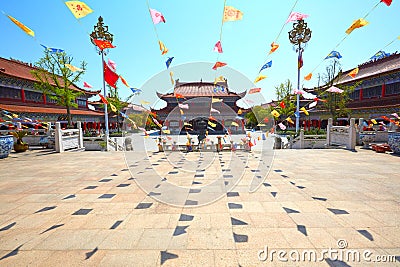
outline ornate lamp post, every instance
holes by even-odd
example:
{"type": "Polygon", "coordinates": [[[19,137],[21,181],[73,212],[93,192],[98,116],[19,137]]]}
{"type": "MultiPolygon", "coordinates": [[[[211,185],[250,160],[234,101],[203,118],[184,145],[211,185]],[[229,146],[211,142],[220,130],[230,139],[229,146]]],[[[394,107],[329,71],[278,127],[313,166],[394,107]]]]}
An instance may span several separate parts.
{"type": "MultiPolygon", "coordinates": [[[[301,91],[300,90],[300,70],[302,62],[302,54],[304,50],[305,45],[311,38],[311,30],[307,27],[307,23],[305,23],[302,19],[293,24],[293,29],[289,32],[289,40],[296,48],[296,53],[298,53],[298,77],[297,92],[301,91]]],[[[296,109],[296,132],[300,131],[299,130],[299,117],[300,119],[299,108],[300,102],[299,97],[299,93],[297,93],[296,102],[297,100],[296,109]]]]}
{"type": "MultiPolygon", "coordinates": [[[[105,98],[107,95],[104,76],[104,66],[103,68],[104,57],[107,53],[107,51],[99,49],[97,45],[96,45],[94,41],[95,39],[100,40],[105,40],[111,43],[112,43],[113,39],[113,34],[109,33],[108,30],[108,26],[105,26],[103,22],[103,18],[100,16],[98,19],[98,24],[94,26],[94,30],[90,35],[91,42],[94,44],[97,49],[98,52],[102,59],[103,81],[103,93],[105,98]]],[[[103,105],[105,106],[104,112],[105,110],[105,123],[106,139],[107,144],[108,142],[109,132],[108,113],[107,109],[107,105],[103,105]]]]}

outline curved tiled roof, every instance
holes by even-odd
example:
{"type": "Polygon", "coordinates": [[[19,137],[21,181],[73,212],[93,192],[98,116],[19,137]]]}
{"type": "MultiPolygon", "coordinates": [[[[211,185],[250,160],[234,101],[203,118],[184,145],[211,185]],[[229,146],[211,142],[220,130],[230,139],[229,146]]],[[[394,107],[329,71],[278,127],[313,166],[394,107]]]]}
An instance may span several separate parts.
{"type": "Polygon", "coordinates": [[[238,96],[236,97],[242,98],[246,95],[246,91],[239,93],[231,92],[228,88],[226,83],[219,83],[216,85],[211,82],[189,82],[185,83],[177,82],[177,83],[174,89],[174,93],[161,94],[157,92],[158,98],[166,98],[175,97],[175,94],[180,94],[186,97],[227,97],[238,96]],[[220,88],[215,91],[216,86],[220,88]]]}
{"type": "MultiPolygon", "coordinates": [[[[46,107],[32,106],[22,105],[4,104],[0,104],[0,109],[1,109],[16,113],[37,113],[58,114],[66,114],[66,110],[65,108],[55,107],[46,107]]],[[[85,115],[100,116],[104,116],[104,112],[94,111],[89,110],[71,109],[70,111],[72,115],[85,115]]]]}
{"type": "MultiPolygon", "coordinates": [[[[10,60],[3,58],[0,57],[0,74],[3,74],[8,76],[17,78],[34,82],[38,82],[35,78],[31,73],[31,71],[37,69],[31,64],[25,63],[18,61],[14,60],[10,60]]],[[[90,91],[80,88],[73,84],[70,88],[76,90],[89,95],[95,95],[99,93],[101,91],[90,91]]]]}

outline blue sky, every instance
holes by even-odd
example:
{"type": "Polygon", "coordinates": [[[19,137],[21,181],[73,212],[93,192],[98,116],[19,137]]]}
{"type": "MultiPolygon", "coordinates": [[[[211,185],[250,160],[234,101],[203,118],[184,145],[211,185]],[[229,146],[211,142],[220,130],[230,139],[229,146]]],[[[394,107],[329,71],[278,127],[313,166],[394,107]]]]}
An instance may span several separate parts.
{"type": "MultiPolygon", "coordinates": [[[[209,62],[210,66],[216,61],[218,55],[211,50],[219,38],[224,0],[203,0],[199,1],[183,0],[149,0],[150,7],[162,12],[167,22],[156,25],[159,37],[170,50],[166,56],[161,56],[152,23],[145,0],[121,1],[84,0],[95,12],[77,21],[62,1],[47,0],[35,1],[21,0],[19,1],[1,1],[0,10],[14,17],[35,31],[35,38],[30,37],[13,24],[5,15],[0,17],[0,27],[3,41],[0,47],[0,56],[35,63],[43,54],[43,49],[40,44],[63,49],[74,58],[74,65],[78,66],[83,59],[88,64],[86,73],[78,85],[82,87],[85,80],[99,90],[102,86],[102,70],[101,59],[88,37],[99,16],[103,16],[105,24],[109,26],[109,31],[114,34],[114,43],[117,47],[106,56],[117,63],[117,72],[123,76],[131,86],[145,89],[142,94],[134,98],[135,104],[142,100],[157,101],[156,91],[165,92],[171,89],[168,72],[164,69],[167,56],[175,56],[172,66],[193,62],[209,62]],[[153,86],[145,86],[147,81],[160,72],[164,72],[165,83],[153,86]]],[[[250,96],[257,102],[265,102],[274,98],[274,87],[288,79],[297,84],[297,56],[288,39],[288,33],[292,28],[292,23],[286,24],[277,42],[281,47],[267,58],[271,43],[275,40],[293,5],[295,0],[276,1],[258,0],[247,1],[239,0],[227,0],[226,4],[241,10],[244,14],[242,21],[226,22],[223,26],[222,44],[224,53],[219,55],[219,61],[226,62],[233,71],[222,70],[216,75],[225,74],[229,81],[233,81],[235,71],[240,72],[251,81],[255,79],[261,66],[268,60],[274,61],[272,67],[262,72],[269,77],[254,86],[262,88],[262,94],[250,96]]],[[[313,70],[340,41],[346,35],[345,31],[356,19],[364,17],[379,1],[375,0],[339,0],[335,1],[319,0],[298,0],[294,11],[310,15],[306,20],[312,31],[312,37],[304,53],[304,62],[301,78],[313,70]]],[[[394,0],[390,8],[381,2],[368,16],[369,25],[353,31],[337,49],[344,56],[340,61],[344,70],[351,69],[366,61],[376,52],[400,35],[398,28],[400,24],[400,1],[394,0]]],[[[189,75],[176,69],[174,77],[183,81],[198,80],[202,77],[205,81],[215,73],[210,69],[196,72],[189,75]]],[[[317,73],[323,73],[329,61],[325,60],[315,72],[312,80],[304,83],[305,87],[317,86],[317,73]]],[[[391,53],[399,50],[400,40],[396,40],[384,50],[391,53]]],[[[124,98],[130,94],[130,90],[119,82],[120,93],[124,98]]],[[[240,85],[230,84],[234,90],[242,91],[253,86],[248,81],[241,90],[240,85]]]]}

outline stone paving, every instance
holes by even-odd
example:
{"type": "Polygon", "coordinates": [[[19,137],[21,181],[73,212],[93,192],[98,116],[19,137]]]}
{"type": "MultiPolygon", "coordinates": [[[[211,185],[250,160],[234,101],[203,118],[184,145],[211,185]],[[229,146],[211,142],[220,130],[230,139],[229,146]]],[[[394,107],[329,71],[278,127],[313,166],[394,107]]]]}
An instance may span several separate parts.
{"type": "MultiPolygon", "coordinates": [[[[58,154],[45,150],[35,150],[20,154],[13,153],[6,159],[0,161],[0,266],[242,266],[366,266],[400,266],[400,261],[400,158],[389,154],[378,154],[369,150],[358,149],[356,153],[339,149],[325,150],[277,150],[269,174],[259,189],[251,194],[248,190],[252,175],[256,171],[257,152],[251,152],[242,179],[219,199],[210,204],[197,207],[191,205],[189,193],[183,207],[160,203],[153,198],[158,191],[144,193],[137,183],[138,171],[145,160],[138,160],[131,173],[122,152],[73,152],[58,154]],[[335,249],[344,244],[344,250],[371,251],[371,260],[380,255],[393,255],[397,261],[388,263],[345,261],[334,261],[327,258],[318,262],[292,261],[288,255],[293,250],[300,252],[311,250],[321,253],[326,249],[335,249]],[[278,261],[278,252],[261,262],[266,245],[269,250],[286,251],[287,262],[278,261]]],[[[152,153],[150,159],[155,168],[171,182],[181,186],[190,186],[197,183],[205,183],[230,157],[229,151],[218,154],[211,153],[217,159],[201,172],[186,173],[169,165],[163,153],[152,153]]],[[[183,157],[202,157],[197,151],[183,157]]],[[[191,193],[199,192],[199,188],[191,188],[191,193]]]]}

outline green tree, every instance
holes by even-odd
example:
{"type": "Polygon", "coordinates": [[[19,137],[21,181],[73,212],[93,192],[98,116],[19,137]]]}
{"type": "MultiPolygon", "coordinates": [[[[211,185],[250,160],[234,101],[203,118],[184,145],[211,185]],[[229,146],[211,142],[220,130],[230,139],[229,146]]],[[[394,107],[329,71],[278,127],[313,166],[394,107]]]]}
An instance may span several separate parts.
{"type": "MultiPolygon", "coordinates": [[[[282,83],[278,86],[275,87],[275,93],[277,98],[277,102],[280,103],[283,101],[284,105],[284,107],[283,107],[279,105],[275,108],[279,113],[285,117],[289,117],[293,115],[295,111],[296,107],[295,101],[293,94],[293,86],[290,80],[289,79],[282,83]]],[[[271,110],[272,112],[272,107],[271,110]]]]}
{"type": "Polygon", "coordinates": [[[324,100],[323,105],[330,115],[335,120],[339,117],[346,117],[350,116],[351,112],[347,107],[348,102],[351,100],[350,95],[354,90],[360,83],[360,81],[350,86],[346,86],[342,85],[336,86],[336,83],[341,80],[342,74],[342,69],[339,60],[335,58],[330,65],[326,67],[326,72],[321,76],[325,86],[317,87],[318,98],[324,100]],[[334,93],[325,91],[333,85],[343,90],[343,93],[334,93]]]}
{"type": "Polygon", "coordinates": [[[67,114],[68,126],[71,127],[72,125],[71,108],[75,108],[78,107],[75,99],[83,92],[75,89],[73,85],[79,81],[86,68],[86,64],[83,60],[80,65],[80,70],[74,72],[65,66],[67,64],[72,64],[73,58],[64,52],[53,53],[47,50],[46,49],[44,56],[37,61],[35,64],[36,69],[31,72],[37,81],[35,84],[35,88],[41,91],[52,100],[55,100],[58,105],[66,107],[67,114]]]}
{"type": "Polygon", "coordinates": [[[256,106],[254,107],[253,107],[251,112],[248,113],[244,116],[247,122],[246,125],[246,127],[250,128],[254,128],[255,127],[260,123],[262,123],[264,119],[270,116],[270,114],[269,110],[264,108],[260,106],[256,106]]]}
{"type": "Polygon", "coordinates": [[[119,97],[118,87],[114,88],[108,85],[107,84],[109,94],[107,98],[108,103],[109,103],[107,107],[109,112],[110,110],[117,115],[117,129],[119,133],[120,131],[120,127],[119,123],[120,115],[119,111],[120,111],[128,105],[129,104],[121,100],[120,95],[119,97]],[[111,108],[111,103],[116,109],[116,111],[113,111],[111,108]]]}

